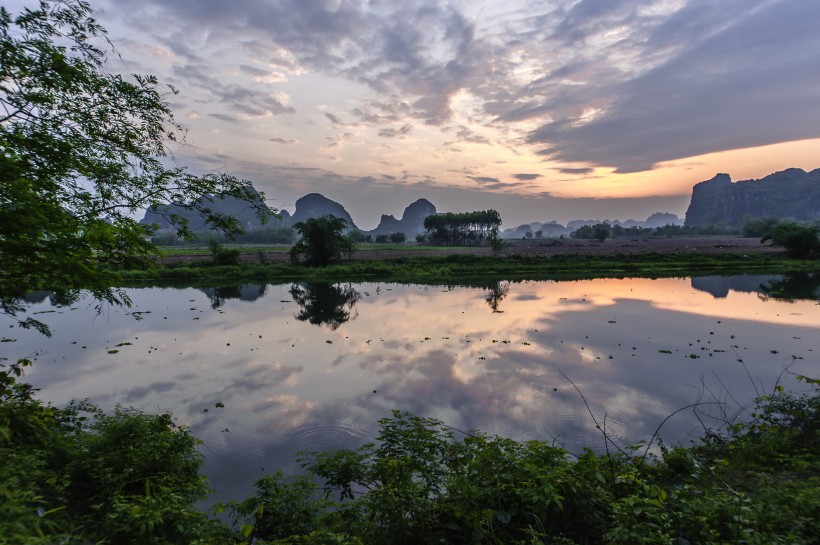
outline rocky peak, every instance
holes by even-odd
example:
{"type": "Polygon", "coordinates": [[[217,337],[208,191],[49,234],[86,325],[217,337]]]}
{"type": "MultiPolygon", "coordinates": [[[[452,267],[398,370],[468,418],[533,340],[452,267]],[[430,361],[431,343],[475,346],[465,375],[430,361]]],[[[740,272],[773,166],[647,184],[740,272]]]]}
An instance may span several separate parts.
{"type": "Polygon", "coordinates": [[[391,215],[382,215],[379,225],[370,233],[377,235],[380,234],[389,234],[395,232],[403,232],[409,238],[425,231],[424,226],[424,219],[428,216],[436,213],[436,208],[428,199],[421,198],[406,207],[400,221],[391,215]]]}
{"type": "Polygon", "coordinates": [[[720,223],[732,226],[740,226],[745,216],[756,218],[769,217],[789,218],[802,221],[813,221],[820,218],[820,168],[809,173],[797,168],[790,168],[756,180],[747,180],[733,183],[728,174],[719,174],[710,180],[698,183],[694,187],[685,222],[685,226],[703,226],[720,223]]]}
{"type": "Polygon", "coordinates": [[[293,222],[300,222],[309,219],[323,217],[328,215],[332,215],[346,220],[348,229],[357,229],[350,215],[342,205],[318,193],[310,193],[297,200],[295,204],[295,211],[292,217],[293,222]]]}

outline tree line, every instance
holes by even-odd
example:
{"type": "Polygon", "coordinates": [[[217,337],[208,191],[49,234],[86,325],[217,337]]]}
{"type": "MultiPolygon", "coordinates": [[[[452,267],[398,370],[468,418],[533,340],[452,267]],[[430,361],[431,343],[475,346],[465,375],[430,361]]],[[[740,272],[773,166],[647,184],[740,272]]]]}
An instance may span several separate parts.
{"type": "Polygon", "coordinates": [[[494,229],[497,230],[501,223],[501,216],[495,209],[458,213],[449,212],[427,216],[424,221],[424,227],[427,233],[427,239],[430,244],[450,246],[482,246],[488,244],[494,229]]]}

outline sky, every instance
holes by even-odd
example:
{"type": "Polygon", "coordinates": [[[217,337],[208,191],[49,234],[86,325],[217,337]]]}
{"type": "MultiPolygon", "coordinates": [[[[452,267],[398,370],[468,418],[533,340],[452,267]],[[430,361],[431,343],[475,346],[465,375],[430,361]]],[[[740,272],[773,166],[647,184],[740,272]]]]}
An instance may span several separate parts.
{"type": "MultiPolygon", "coordinates": [[[[383,213],[397,216],[417,198],[427,198],[441,211],[499,209],[506,228],[534,221],[585,219],[644,219],[653,212],[671,212],[683,217],[694,184],[726,171],[735,180],[755,179],[792,166],[810,170],[820,167],[820,1],[814,0],[142,0],[91,0],[97,18],[107,30],[120,55],[111,57],[108,70],[125,73],[151,73],[180,92],[167,98],[179,122],[187,129],[186,145],[173,148],[174,159],[197,172],[225,171],[253,181],[273,206],[293,212],[296,198],[316,191],[344,205],[360,228],[374,229],[383,213]]],[[[29,0],[2,0],[13,13],[29,0]]]]}

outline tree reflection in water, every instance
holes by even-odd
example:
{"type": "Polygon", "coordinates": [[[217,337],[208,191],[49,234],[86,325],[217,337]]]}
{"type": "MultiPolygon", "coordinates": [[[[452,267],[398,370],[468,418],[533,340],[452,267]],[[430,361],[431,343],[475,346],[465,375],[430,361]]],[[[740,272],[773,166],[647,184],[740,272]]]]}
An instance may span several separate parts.
{"type": "Polygon", "coordinates": [[[760,284],[760,290],[763,296],[784,300],[820,300],[820,274],[808,272],[788,274],[783,277],[769,281],[768,285],[760,284]]]}
{"type": "Polygon", "coordinates": [[[488,288],[490,292],[485,296],[485,300],[492,310],[493,313],[502,313],[503,311],[498,309],[501,302],[507,295],[509,291],[510,283],[508,282],[496,282],[488,288]]]}
{"type": "Polygon", "coordinates": [[[268,286],[264,284],[237,284],[233,285],[226,285],[210,288],[200,289],[210,300],[212,309],[218,309],[224,305],[227,300],[234,299],[250,302],[254,301],[262,297],[266,294],[268,286]]]}
{"type": "MultiPolygon", "coordinates": [[[[335,330],[342,324],[351,319],[351,314],[361,296],[350,284],[339,285],[317,282],[313,283],[307,282],[293,283],[290,288],[290,293],[294,300],[301,308],[300,312],[294,315],[299,321],[306,321],[315,325],[327,325],[331,330],[335,330]]],[[[358,314],[352,316],[353,320],[358,314]]]]}

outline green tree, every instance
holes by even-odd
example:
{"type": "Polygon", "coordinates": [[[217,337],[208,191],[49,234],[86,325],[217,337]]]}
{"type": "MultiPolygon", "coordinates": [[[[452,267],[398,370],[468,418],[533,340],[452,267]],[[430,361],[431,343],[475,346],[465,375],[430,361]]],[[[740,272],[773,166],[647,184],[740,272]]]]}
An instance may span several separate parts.
{"type": "Polygon", "coordinates": [[[594,239],[602,241],[612,236],[612,227],[608,224],[603,223],[601,224],[597,224],[590,226],[588,225],[582,226],[572,233],[570,237],[584,239],[594,239]]]}
{"type": "Polygon", "coordinates": [[[597,224],[593,226],[593,230],[594,238],[599,241],[603,241],[606,239],[611,237],[611,228],[609,224],[597,224]]]}
{"type": "Polygon", "coordinates": [[[391,242],[396,243],[401,243],[405,242],[406,238],[406,237],[405,233],[401,232],[395,232],[389,235],[389,237],[391,242]]]}
{"type": "Polygon", "coordinates": [[[351,229],[348,234],[352,238],[354,242],[359,243],[363,243],[368,241],[368,235],[360,230],[356,229],[351,229]]]}
{"type": "Polygon", "coordinates": [[[763,237],[771,234],[775,226],[777,226],[782,220],[776,217],[764,217],[758,218],[747,215],[742,219],[741,232],[744,237],[763,237]]]}
{"type": "Polygon", "coordinates": [[[819,228],[815,226],[805,226],[794,223],[782,223],[775,226],[770,233],[762,238],[760,242],[765,242],[771,240],[773,245],[785,248],[789,256],[797,259],[820,257],[820,238],[818,238],[819,228]]]}
{"type": "Polygon", "coordinates": [[[507,242],[501,238],[497,227],[493,227],[490,231],[487,240],[489,246],[492,252],[494,258],[498,256],[498,255],[502,253],[507,246],[507,242]]]}
{"type": "MultiPolygon", "coordinates": [[[[0,312],[16,318],[21,325],[48,331],[43,323],[18,317],[24,308],[19,299],[33,289],[52,289],[60,300],[71,301],[81,289],[88,289],[96,298],[115,303],[128,303],[126,296],[110,288],[118,277],[112,268],[147,264],[157,251],[150,241],[151,227],[140,225],[132,216],[148,207],[173,202],[204,213],[209,226],[232,233],[242,231],[235,219],[211,211],[203,195],[229,195],[256,203],[261,220],[273,213],[255,198],[250,183],[219,172],[199,177],[181,168],[167,168],[163,162],[168,143],[180,139],[181,131],[165,98],[176,93],[174,87],[161,87],[154,76],[134,75],[126,78],[105,69],[106,51],[113,49],[105,31],[91,16],[91,6],[83,0],[42,0],[36,8],[25,8],[15,17],[0,6],[0,264],[0,312]]],[[[183,219],[171,218],[180,236],[189,235],[183,219]]]]}
{"type": "Polygon", "coordinates": [[[495,210],[490,210],[459,213],[451,213],[435,214],[425,217],[424,226],[427,232],[427,238],[431,244],[442,245],[476,245],[480,246],[486,244],[492,228],[497,228],[502,224],[500,214],[495,210]]]}
{"type": "Polygon", "coordinates": [[[303,222],[299,222],[294,225],[294,229],[300,234],[300,238],[290,250],[291,259],[296,263],[302,257],[308,265],[325,266],[340,259],[344,256],[350,257],[355,248],[355,244],[352,238],[343,234],[347,223],[345,219],[330,215],[319,218],[310,218],[303,222]]]}

